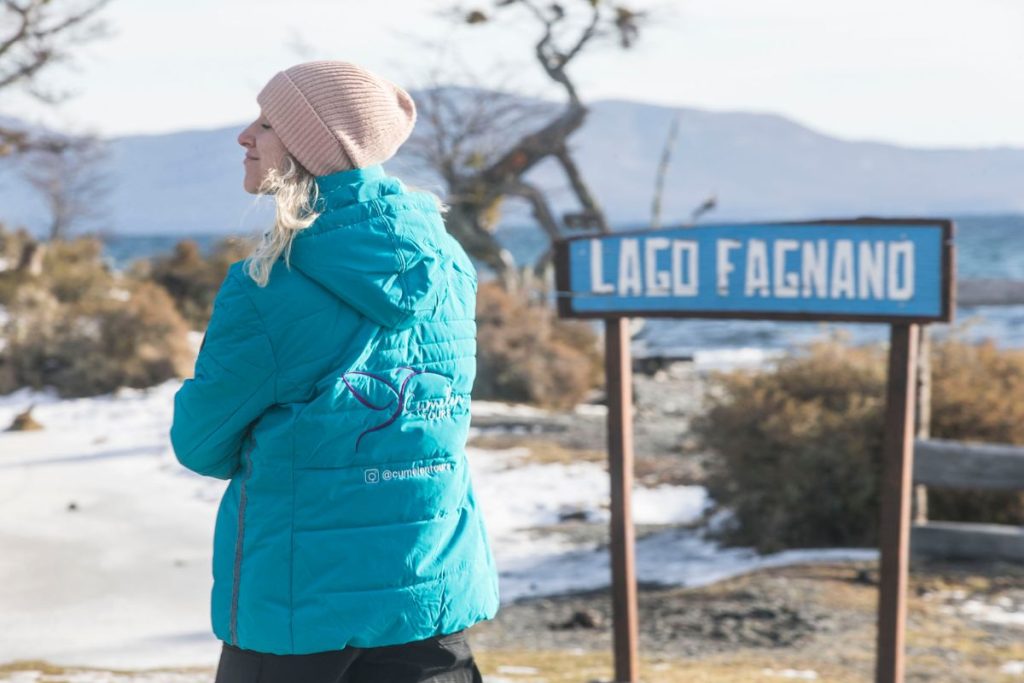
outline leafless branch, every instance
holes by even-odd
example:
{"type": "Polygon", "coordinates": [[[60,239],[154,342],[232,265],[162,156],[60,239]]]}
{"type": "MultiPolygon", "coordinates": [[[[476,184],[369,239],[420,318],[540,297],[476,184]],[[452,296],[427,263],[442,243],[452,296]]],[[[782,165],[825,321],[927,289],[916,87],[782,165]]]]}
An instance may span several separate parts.
{"type": "Polygon", "coordinates": [[[565,144],[553,151],[569,180],[574,192],[582,207],[590,225],[605,234],[611,231],[604,214],[597,201],[590,192],[574,159],[565,144]]]}
{"type": "Polygon", "coordinates": [[[103,202],[110,190],[110,179],[102,167],[107,157],[105,146],[101,140],[92,136],[75,137],[50,137],[43,140],[37,140],[31,152],[23,158],[25,178],[46,203],[50,214],[49,236],[51,240],[65,238],[74,226],[86,220],[100,217],[103,213],[103,202]]]}
{"type": "MultiPolygon", "coordinates": [[[[23,87],[27,93],[44,102],[57,103],[69,97],[70,93],[46,87],[39,81],[40,73],[56,63],[69,63],[72,48],[106,35],[108,29],[96,16],[111,0],[0,0],[0,91],[17,86],[23,87]]],[[[32,147],[33,142],[24,132],[0,128],[0,156],[24,151],[32,147]]]]}

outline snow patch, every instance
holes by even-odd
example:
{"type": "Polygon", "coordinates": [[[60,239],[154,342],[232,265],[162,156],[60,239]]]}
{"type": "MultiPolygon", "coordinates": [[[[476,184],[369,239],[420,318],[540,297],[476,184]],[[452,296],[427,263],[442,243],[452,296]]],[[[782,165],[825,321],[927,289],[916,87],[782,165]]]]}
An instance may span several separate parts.
{"type": "Polygon", "coordinates": [[[603,417],[607,416],[607,405],[585,403],[577,405],[574,409],[574,413],[581,416],[590,417],[603,417]]]}
{"type": "Polygon", "coordinates": [[[1024,610],[1020,609],[1008,597],[1001,597],[990,603],[976,599],[969,599],[954,607],[947,607],[946,611],[955,611],[973,618],[978,621],[1000,625],[1018,626],[1024,628],[1024,610]]]}
{"type": "Polygon", "coordinates": [[[755,370],[762,369],[786,355],[785,351],[751,347],[743,347],[741,348],[731,348],[696,350],[694,354],[694,365],[698,370],[707,372],[714,371],[725,372],[735,370],[755,370]]]}
{"type": "Polygon", "coordinates": [[[539,670],[534,667],[526,666],[503,665],[499,665],[497,669],[499,674],[518,675],[535,675],[539,673],[539,670]]]}
{"type": "Polygon", "coordinates": [[[472,411],[474,415],[485,417],[519,416],[524,417],[542,417],[552,415],[551,411],[523,404],[516,404],[493,401],[478,400],[474,399],[472,402],[472,411]]]}
{"type": "Polygon", "coordinates": [[[776,670],[768,668],[762,670],[762,673],[767,676],[801,680],[818,680],[818,673],[812,670],[802,670],[788,669],[776,670]]]}
{"type": "Polygon", "coordinates": [[[701,486],[684,486],[662,485],[654,488],[638,488],[633,491],[633,515],[635,524],[689,524],[699,521],[711,503],[705,488],[701,486]]]}
{"type": "Polygon", "coordinates": [[[1001,666],[1000,671],[1002,674],[1014,676],[1024,676],[1024,661],[1010,661],[1005,663],[1001,666]]]}

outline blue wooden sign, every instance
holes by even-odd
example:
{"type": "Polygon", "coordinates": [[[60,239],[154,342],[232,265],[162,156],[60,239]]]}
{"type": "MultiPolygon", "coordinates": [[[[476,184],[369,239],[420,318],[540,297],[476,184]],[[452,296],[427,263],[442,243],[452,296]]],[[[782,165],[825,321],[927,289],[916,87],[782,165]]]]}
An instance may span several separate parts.
{"type": "Polygon", "coordinates": [[[555,244],[560,314],[565,317],[722,317],[768,319],[910,322],[951,321],[953,309],[953,227],[951,221],[922,219],[862,219],[856,220],[726,225],[577,236],[555,244]]]}

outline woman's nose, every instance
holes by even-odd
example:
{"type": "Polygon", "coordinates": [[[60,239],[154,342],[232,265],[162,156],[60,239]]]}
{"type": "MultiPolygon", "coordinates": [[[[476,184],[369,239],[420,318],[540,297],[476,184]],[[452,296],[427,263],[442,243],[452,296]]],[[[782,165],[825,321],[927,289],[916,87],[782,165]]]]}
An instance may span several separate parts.
{"type": "Polygon", "coordinates": [[[248,127],[239,134],[237,139],[238,143],[242,146],[247,148],[253,145],[252,137],[249,133],[248,127]]]}

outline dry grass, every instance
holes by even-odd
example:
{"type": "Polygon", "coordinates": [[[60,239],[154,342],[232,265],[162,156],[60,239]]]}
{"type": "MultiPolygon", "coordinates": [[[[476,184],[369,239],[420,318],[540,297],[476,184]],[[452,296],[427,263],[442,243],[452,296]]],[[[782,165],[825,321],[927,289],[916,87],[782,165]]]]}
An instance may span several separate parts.
{"type": "Polygon", "coordinates": [[[66,668],[53,665],[47,662],[40,660],[18,660],[8,663],[0,663],[0,674],[6,674],[27,671],[37,671],[43,674],[50,675],[58,675],[66,672],[66,668]]]}
{"type": "MultiPolygon", "coordinates": [[[[859,652],[844,653],[840,658],[814,657],[812,653],[769,652],[740,649],[734,653],[709,655],[698,659],[641,658],[640,679],[646,683],[737,683],[755,681],[800,680],[782,676],[782,670],[813,671],[817,676],[814,680],[832,683],[865,683],[865,673],[874,670],[873,640],[875,631],[845,634],[863,644],[859,652]]],[[[976,629],[949,630],[946,625],[918,617],[911,620],[914,627],[908,630],[907,681],[957,681],[977,683],[1020,680],[1007,674],[1000,674],[1000,666],[1007,661],[1024,661],[1024,645],[999,646],[987,641],[985,633],[976,629]],[[956,651],[955,674],[951,672],[949,657],[937,651],[956,651]],[[956,678],[941,678],[947,671],[956,678]]],[[[485,677],[496,676],[503,680],[527,683],[588,683],[592,681],[608,682],[612,680],[612,653],[582,651],[476,650],[476,656],[485,677]]]]}
{"type": "MultiPolygon", "coordinates": [[[[640,680],[646,683],[748,683],[752,681],[778,681],[795,680],[781,676],[782,670],[815,671],[819,677],[815,680],[839,683],[862,683],[860,676],[830,665],[803,661],[792,657],[760,654],[719,655],[699,660],[687,660],[668,658],[640,659],[640,680]]],[[[607,682],[612,680],[613,672],[611,653],[546,651],[503,650],[477,653],[477,659],[486,682],[491,675],[505,681],[527,683],[589,683],[593,681],[607,682]]]]}
{"type": "Polygon", "coordinates": [[[67,666],[58,666],[42,660],[17,660],[9,663],[0,663],[0,682],[38,681],[40,683],[71,683],[84,681],[112,683],[119,681],[126,683],[166,683],[167,681],[205,683],[214,679],[215,670],[208,667],[163,667],[143,670],[103,669],[91,667],[67,666]]]}

